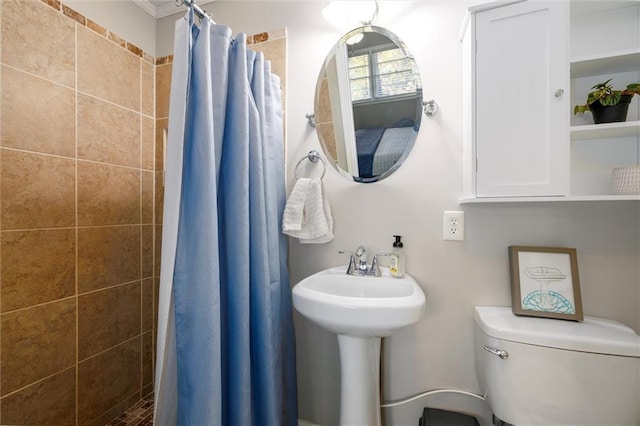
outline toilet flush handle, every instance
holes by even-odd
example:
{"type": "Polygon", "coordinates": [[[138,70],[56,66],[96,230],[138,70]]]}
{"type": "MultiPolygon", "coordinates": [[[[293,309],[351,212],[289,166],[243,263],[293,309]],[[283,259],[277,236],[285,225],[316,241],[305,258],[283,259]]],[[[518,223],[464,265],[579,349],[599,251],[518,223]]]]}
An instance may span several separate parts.
{"type": "Polygon", "coordinates": [[[504,350],[499,349],[488,346],[484,346],[484,350],[485,350],[490,353],[495,355],[504,360],[508,358],[509,356],[508,352],[504,350]]]}

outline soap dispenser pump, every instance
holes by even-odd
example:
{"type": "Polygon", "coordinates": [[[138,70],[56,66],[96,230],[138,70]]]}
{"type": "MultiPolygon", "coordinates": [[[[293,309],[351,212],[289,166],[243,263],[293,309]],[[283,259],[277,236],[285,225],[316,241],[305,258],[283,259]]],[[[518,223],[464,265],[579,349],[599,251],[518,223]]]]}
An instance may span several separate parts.
{"type": "Polygon", "coordinates": [[[401,240],[402,236],[398,235],[394,235],[395,240],[393,244],[393,248],[391,253],[389,257],[390,259],[390,272],[393,277],[399,278],[403,277],[405,273],[406,263],[405,254],[403,248],[403,244],[401,240]]]}

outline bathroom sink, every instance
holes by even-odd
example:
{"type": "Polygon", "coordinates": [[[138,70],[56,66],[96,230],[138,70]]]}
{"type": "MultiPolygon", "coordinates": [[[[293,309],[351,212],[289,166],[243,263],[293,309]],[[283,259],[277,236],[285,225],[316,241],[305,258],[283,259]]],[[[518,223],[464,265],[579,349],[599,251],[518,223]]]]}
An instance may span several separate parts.
{"type": "Polygon", "coordinates": [[[347,266],[340,266],[319,272],[304,279],[293,287],[293,303],[297,311],[313,322],[327,330],[337,334],[340,353],[341,371],[349,374],[341,374],[340,425],[358,425],[381,426],[379,374],[381,338],[391,335],[396,331],[417,322],[425,312],[425,295],[414,279],[407,274],[402,278],[393,278],[387,268],[381,268],[382,277],[346,275],[347,266]]]}
{"type": "Polygon", "coordinates": [[[329,331],[341,335],[360,337],[386,337],[403,327],[416,323],[425,312],[425,295],[414,279],[407,274],[402,278],[393,278],[387,268],[381,268],[382,277],[346,275],[346,266],[340,266],[319,272],[304,279],[293,287],[293,303],[298,312],[313,322],[329,331]]]}

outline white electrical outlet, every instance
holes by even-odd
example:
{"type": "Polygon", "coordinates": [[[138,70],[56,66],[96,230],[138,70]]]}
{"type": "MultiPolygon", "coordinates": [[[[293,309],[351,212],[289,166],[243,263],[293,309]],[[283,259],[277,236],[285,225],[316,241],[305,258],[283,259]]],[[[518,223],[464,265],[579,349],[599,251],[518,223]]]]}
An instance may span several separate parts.
{"type": "Polygon", "coordinates": [[[443,240],[449,240],[464,241],[464,212],[460,211],[444,211],[443,220],[443,240]]]}

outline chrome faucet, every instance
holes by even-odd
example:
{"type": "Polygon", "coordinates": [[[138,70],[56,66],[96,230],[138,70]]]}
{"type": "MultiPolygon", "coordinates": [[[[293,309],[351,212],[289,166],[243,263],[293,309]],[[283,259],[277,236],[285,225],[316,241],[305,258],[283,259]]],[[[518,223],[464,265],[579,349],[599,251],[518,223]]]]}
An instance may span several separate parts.
{"type": "Polygon", "coordinates": [[[380,256],[388,256],[388,253],[379,253],[374,256],[370,267],[367,263],[367,256],[365,246],[360,245],[355,252],[347,251],[339,251],[340,254],[345,254],[349,255],[349,262],[346,273],[350,275],[367,276],[373,276],[380,277],[381,275],[378,258],[380,256]]]}
{"type": "Polygon", "coordinates": [[[355,255],[357,259],[357,268],[360,273],[365,274],[366,274],[368,270],[366,250],[361,244],[356,250],[355,255]]]}

